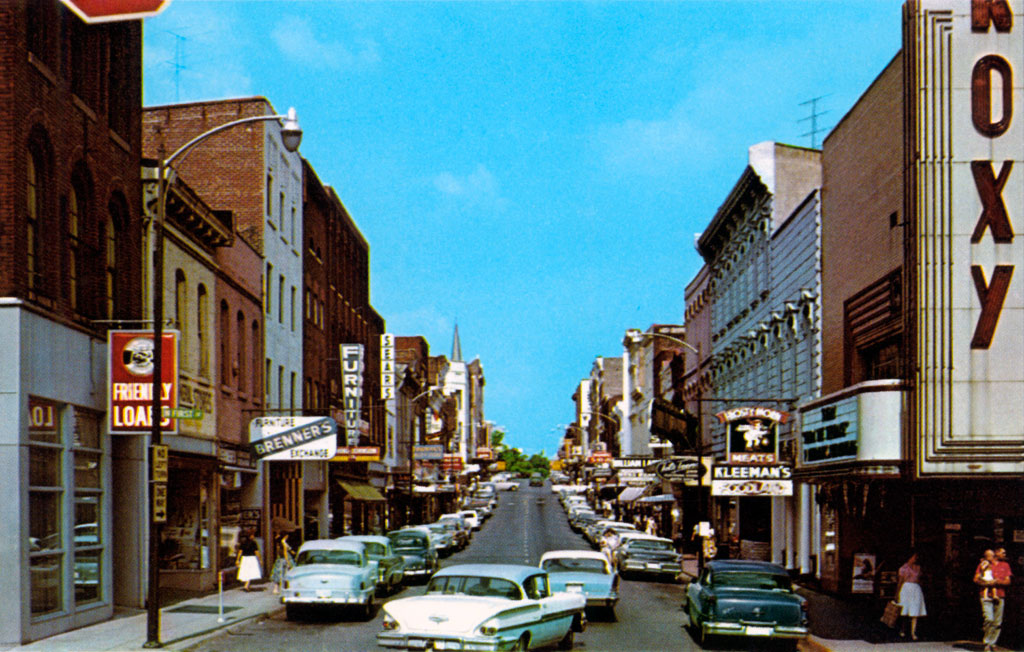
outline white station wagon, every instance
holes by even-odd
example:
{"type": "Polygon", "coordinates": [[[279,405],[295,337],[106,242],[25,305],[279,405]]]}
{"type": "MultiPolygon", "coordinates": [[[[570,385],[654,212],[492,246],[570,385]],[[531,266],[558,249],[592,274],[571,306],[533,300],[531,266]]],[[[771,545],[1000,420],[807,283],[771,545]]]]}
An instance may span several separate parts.
{"type": "Polygon", "coordinates": [[[575,634],[586,627],[585,598],[581,593],[552,593],[547,572],[535,566],[492,564],[465,564],[448,567],[436,573],[429,582],[425,595],[394,600],[384,605],[383,631],[377,635],[378,644],[384,647],[411,650],[528,650],[557,643],[561,649],[572,649],[575,634]]]}

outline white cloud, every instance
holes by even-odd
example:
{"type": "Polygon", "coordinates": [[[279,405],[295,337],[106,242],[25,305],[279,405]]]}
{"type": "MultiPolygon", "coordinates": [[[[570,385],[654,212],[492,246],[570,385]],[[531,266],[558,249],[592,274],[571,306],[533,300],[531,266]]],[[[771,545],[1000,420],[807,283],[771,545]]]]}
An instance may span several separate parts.
{"type": "Polygon", "coordinates": [[[666,116],[650,119],[631,118],[619,123],[604,125],[598,128],[593,138],[594,145],[607,166],[621,172],[626,171],[637,174],[658,176],[675,173],[686,162],[709,151],[713,139],[711,133],[703,130],[689,117],[690,113],[685,103],[680,103],[666,116]]]}
{"type": "Polygon", "coordinates": [[[335,70],[358,68],[374,65],[380,61],[379,47],[375,41],[369,38],[355,38],[352,47],[338,41],[323,40],[314,32],[312,21],[303,17],[291,16],[284,18],[271,34],[271,38],[285,57],[299,64],[335,70]]]}
{"type": "Polygon", "coordinates": [[[478,164],[475,170],[461,177],[449,171],[442,172],[434,177],[433,182],[436,189],[442,194],[456,198],[468,204],[479,207],[488,207],[502,209],[507,205],[507,200],[502,197],[498,181],[494,175],[482,164],[478,164]]]}

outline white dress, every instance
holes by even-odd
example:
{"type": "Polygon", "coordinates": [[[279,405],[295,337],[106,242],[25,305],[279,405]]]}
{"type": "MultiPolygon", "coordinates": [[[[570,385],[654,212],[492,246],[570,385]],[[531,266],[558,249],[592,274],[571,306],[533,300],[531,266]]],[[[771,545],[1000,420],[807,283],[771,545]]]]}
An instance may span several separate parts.
{"type": "Polygon", "coordinates": [[[899,592],[898,601],[901,606],[901,615],[905,616],[916,617],[927,616],[926,609],[923,593],[919,584],[911,582],[904,582],[899,592]]]}
{"type": "Polygon", "coordinates": [[[237,574],[238,581],[248,581],[261,579],[261,569],[257,556],[243,556],[237,574]]]}

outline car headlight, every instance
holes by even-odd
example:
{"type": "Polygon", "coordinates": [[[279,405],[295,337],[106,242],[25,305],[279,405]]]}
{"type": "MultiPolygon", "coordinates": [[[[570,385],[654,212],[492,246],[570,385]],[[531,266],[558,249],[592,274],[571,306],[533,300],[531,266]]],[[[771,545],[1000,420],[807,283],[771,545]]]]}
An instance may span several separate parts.
{"type": "Polygon", "coordinates": [[[493,636],[497,634],[498,628],[498,621],[495,619],[490,619],[481,625],[480,630],[481,633],[486,636],[493,636]]]}
{"type": "Polygon", "coordinates": [[[385,613],[382,624],[384,630],[389,630],[393,631],[399,629],[399,625],[398,621],[393,618],[389,613],[385,613]]]}

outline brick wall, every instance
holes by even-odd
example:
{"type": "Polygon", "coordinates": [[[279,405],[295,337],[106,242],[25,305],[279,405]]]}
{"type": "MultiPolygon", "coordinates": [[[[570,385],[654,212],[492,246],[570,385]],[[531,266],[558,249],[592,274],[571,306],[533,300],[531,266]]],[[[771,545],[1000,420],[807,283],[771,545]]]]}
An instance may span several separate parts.
{"type": "Polygon", "coordinates": [[[141,320],[141,185],[139,181],[141,96],[141,21],[87,26],[57,3],[14,1],[0,3],[0,107],[0,296],[21,297],[52,317],[88,328],[95,326],[90,320],[104,318],[103,236],[112,198],[121,198],[126,211],[117,246],[117,318],[141,320]],[[26,245],[27,164],[30,141],[40,143],[44,164],[41,173],[41,199],[38,291],[29,290],[26,245]],[[84,179],[86,209],[80,218],[79,297],[77,310],[71,305],[69,242],[67,232],[67,208],[74,173],[84,179]],[[50,36],[29,49],[28,24],[31,20],[50,36]],[[72,93],[73,77],[91,82],[82,90],[85,100],[72,93]],[[86,43],[85,55],[73,56],[75,43],[86,43]],[[64,19],[71,28],[60,29],[64,19]]]}
{"type": "Polygon", "coordinates": [[[903,90],[902,55],[897,55],[825,140],[823,148],[822,227],[822,394],[840,390],[845,384],[843,303],[847,298],[902,265],[903,255],[903,179],[902,175],[903,119],[902,96],[903,90]],[[895,213],[897,226],[891,226],[890,216],[895,213]]]}

